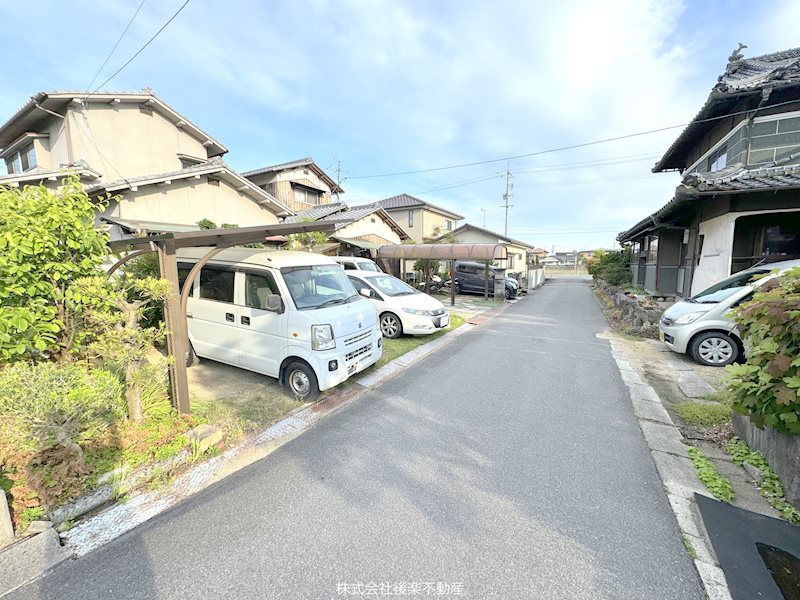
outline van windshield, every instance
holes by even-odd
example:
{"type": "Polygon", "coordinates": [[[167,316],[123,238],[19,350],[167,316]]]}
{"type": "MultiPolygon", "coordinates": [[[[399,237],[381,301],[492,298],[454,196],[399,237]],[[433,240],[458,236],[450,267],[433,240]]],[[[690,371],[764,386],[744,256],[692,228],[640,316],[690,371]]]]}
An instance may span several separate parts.
{"type": "Polygon", "coordinates": [[[722,281],[712,286],[689,299],[690,302],[699,303],[719,303],[730,297],[739,291],[746,288],[753,278],[759,275],[770,273],[768,269],[756,271],[750,271],[738,274],[722,281]]]}
{"type": "Polygon", "coordinates": [[[357,263],[359,270],[366,271],[379,272],[378,266],[371,262],[359,262],[357,263]]]}
{"type": "Polygon", "coordinates": [[[338,265],[315,265],[311,266],[291,267],[282,268],[281,272],[289,290],[297,310],[309,310],[356,300],[359,298],[351,282],[338,265]]]}

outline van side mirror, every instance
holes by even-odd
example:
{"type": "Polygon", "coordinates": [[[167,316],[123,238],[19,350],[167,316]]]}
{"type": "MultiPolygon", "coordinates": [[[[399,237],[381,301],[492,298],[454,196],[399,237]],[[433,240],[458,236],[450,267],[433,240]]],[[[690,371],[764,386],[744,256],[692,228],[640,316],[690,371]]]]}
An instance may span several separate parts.
{"type": "Polygon", "coordinates": [[[273,312],[282,313],[283,311],[283,304],[281,296],[276,294],[271,294],[267,296],[266,303],[266,310],[273,312]]]}
{"type": "Polygon", "coordinates": [[[372,295],[371,291],[367,288],[361,288],[358,292],[363,296],[367,298],[371,298],[373,296],[372,295]]]}

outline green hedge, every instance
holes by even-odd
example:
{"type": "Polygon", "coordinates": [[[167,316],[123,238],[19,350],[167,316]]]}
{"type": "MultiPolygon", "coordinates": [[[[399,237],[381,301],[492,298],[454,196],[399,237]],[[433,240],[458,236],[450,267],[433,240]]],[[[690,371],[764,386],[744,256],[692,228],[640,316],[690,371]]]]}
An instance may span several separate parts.
{"type": "Polygon", "coordinates": [[[732,312],[739,331],[749,347],[746,363],[730,365],[728,386],[733,393],[733,409],[741,414],[747,415],[758,428],[769,427],[785,433],[800,434],[800,268],[795,268],[783,275],[780,280],[768,281],[752,299],[732,312]]]}

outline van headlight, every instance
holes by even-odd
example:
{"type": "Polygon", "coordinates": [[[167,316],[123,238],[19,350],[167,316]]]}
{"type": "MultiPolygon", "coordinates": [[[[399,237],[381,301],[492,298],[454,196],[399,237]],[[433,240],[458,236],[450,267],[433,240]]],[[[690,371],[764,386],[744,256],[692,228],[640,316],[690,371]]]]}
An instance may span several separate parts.
{"type": "Polygon", "coordinates": [[[692,323],[707,313],[704,311],[698,311],[685,314],[681,316],[674,320],[673,325],[684,325],[692,323]]]}
{"type": "Polygon", "coordinates": [[[334,349],[336,346],[334,337],[331,325],[312,325],[311,332],[312,350],[318,350],[318,351],[334,349]]]}

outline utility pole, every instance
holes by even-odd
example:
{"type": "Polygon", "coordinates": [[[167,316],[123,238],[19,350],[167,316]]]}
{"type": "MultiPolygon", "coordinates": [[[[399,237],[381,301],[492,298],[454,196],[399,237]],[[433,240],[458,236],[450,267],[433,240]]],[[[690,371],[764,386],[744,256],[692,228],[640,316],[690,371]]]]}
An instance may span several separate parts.
{"type": "Polygon", "coordinates": [[[486,209],[480,209],[483,213],[483,226],[485,229],[486,225],[486,209]]]}
{"type": "Polygon", "coordinates": [[[333,158],[336,163],[336,190],[334,194],[337,203],[339,202],[340,198],[338,189],[339,190],[341,183],[341,163],[342,163],[341,159],[333,158]]]}
{"type": "Polygon", "coordinates": [[[505,204],[501,206],[505,208],[505,221],[504,234],[507,238],[508,234],[508,209],[514,206],[507,203],[509,199],[512,195],[513,187],[513,183],[510,182],[513,176],[509,169],[507,169],[506,176],[506,190],[503,196],[504,203],[505,204]]]}

